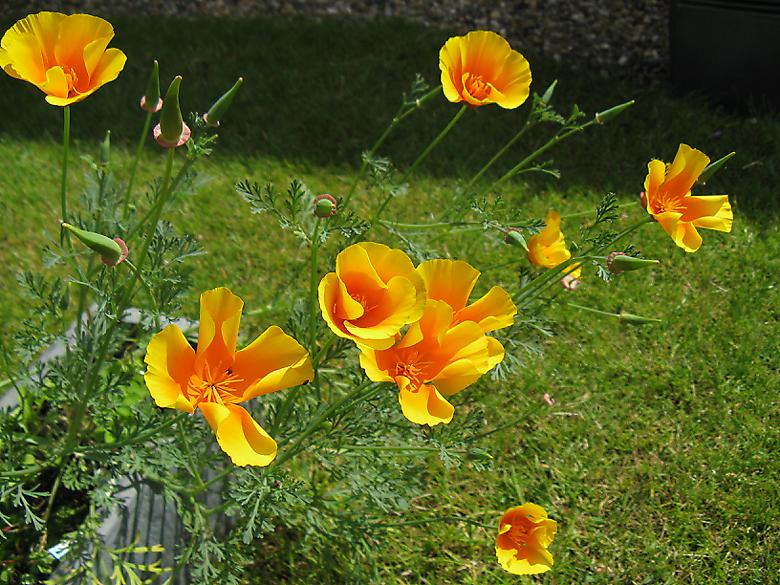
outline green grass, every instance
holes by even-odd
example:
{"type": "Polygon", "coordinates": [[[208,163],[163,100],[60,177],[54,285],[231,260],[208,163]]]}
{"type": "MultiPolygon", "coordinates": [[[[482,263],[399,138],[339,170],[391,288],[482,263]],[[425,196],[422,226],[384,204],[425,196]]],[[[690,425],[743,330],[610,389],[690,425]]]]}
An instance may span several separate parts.
{"type": "MultiPolygon", "coordinates": [[[[550,310],[555,334],[544,342],[544,357],[529,358],[522,376],[505,385],[481,384],[458,395],[456,412],[474,405],[485,409],[490,427],[520,421],[484,442],[496,459],[493,471],[444,470],[432,459],[428,489],[409,496],[420,509],[468,515],[494,525],[503,509],[530,499],[543,505],[559,523],[554,570],[537,581],[553,583],[770,583],[780,555],[777,446],[778,442],[778,284],[780,244],[778,205],[780,123],[774,116],[738,117],[708,106],[704,100],[608,79],[588,70],[569,70],[540,61],[528,47],[537,92],[559,77],[555,104],[579,103],[588,113],[636,97],[638,105],[614,122],[574,138],[553,153],[563,178],[535,177],[508,187],[506,196],[536,217],[552,207],[570,212],[590,209],[606,191],[615,191],[624,203],[636,199],[650,157],[671,158],[682,140],[716,157],[736,149],[737,157],[699,193],[729,193],[736,209],[734,233],[705,232],[701,252],[687,256],[655,225],[646,225],[635,239],[646,256],[661,259],[659,268],[627,275],[606,286],[589,274],[583,287],[550,310]],[[638,330],[565,306],[570,298],[580,304],[659,317],[664,324],[638,330]],[[552,408],[541,397],[547,391],[557,402],[552,408]]],[[[201,111],[240,74],[247,80],[224,124],[217,155],[200,171],[207,180],[171,220],[197,236],[209,254],[193,260],[197,285],[189,301],[194,316],[198,291],[225,283],[244,298],[249,309],[272,305],[301,268],[298,244],[266,218],[251,215],[231,186],[244,177],[283,186],[290,177],[301,177],[313,190],[342,194],[353,178],[360,153],[382,130],[416,71],[437,82],[437,51],[447,34],[396,21],[371,22],[283,20],[186,22],[187,34],[177,33],[178,22],[162,19],[115,20],[116,45],[128,52],[128,66],[118,80],[75,108],[71,193],[78,191],[85,166],[77,157],[97,152],[97,140],[110,126],[118,169],[125,169],[143,119],[136,105],[152,57],[160,59],[163,79],[183,73],[183,107],[201,111]]],[[[27,309],[12,279],[20,269],[38,269],[38,250],[57,229],[60,110],[47,106],[35,89],[7,77],[0,79],[0,110],[5,111],[0,139],[0,317],[4,335],[10,334],[27,309]]],[[[493,532],[456,525],[395,528],[375,549],[383,583],[517,583],[497,567],[492,550],[493,532]]],[[[408,196],[392,203],[388,215],[420,222],[451,194],[458,180],[472,174],[519,126],[524,114],[486,108],[470,113],[420,171],[408,196]]],[[[401,166],[408,164],[455,111],[452,105],[440,102],[402,128],[383,150],[401,166]]],[[[439,247],[482,268],[521,257],[518,251],[480,236],[448,236],[439,247]]],[[[248,583],[287,574],[291,582],[310,583],[313,566],[284,552],[269,556],[263,548],[248,583]]],[[[161,156],[150,146],[139,185],[161,170],[161,156]]],[[[540,131],[506,157],[505,168],[545,136],[540,131]]],[[[485,272],[484,281],[514,278],[507,269],[485,272]]],[[[627,222],[640,217],[640,209],[626,208],[627,222]]],[[[316,567],[319,580],[328,581],[328,567],[316,567]]],[[[267,325],[268,314],[249,318],[267,325]]]]}

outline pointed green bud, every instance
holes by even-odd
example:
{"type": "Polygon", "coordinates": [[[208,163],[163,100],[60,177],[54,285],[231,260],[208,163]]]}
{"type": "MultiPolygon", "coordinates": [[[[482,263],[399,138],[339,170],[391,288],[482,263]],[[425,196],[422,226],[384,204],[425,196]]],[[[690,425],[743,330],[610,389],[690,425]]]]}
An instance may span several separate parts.
{"type": "Polygon", "coordinates": [[[663,321],[659,319],[645,317],[633,314],[627,312],[621,311],[619,315],[620,321],[633,325],[641,325],[657,323],[661,323],[663,321]]]}
{"type": "Polygon", "coordinates": [[[701,173],[696,182],[703,185],[717,172],[724,166],[726,162],[732,158],[737,153],[731,152],[718,160],[708,165],[701,173]]]}
{"type": "Polygon", "coordinates": [[[81,229],[67,223],[61,223],[62,228],[72,233],[85,245],[100,255],[103,262],[108,265],[114,266],[123,261],[127,256],[127,247],[122,240],[118,238],[112,239],[102,234],[81,229]]]}
{"type": "Polygon", "coordinates": [[[522,234],[519,229],[513,228],[509,228],[505,235],[505,242],[510,245],[522,247],[527,253],[528,249],[527,242],[522,234]]]}
{"type": "Polygon", "coordinates": [[[557,80],[554,80],[548,87],[545,91],[541,97],[541,101],[547,106],[550,102],[554,92],[557,85],[557,80]]]}
{"type": "Polygon", "coordinates": [[[226,113],[230,106],[235,95],[243,82],[243,78],[240,77],[235,83],[232,88],[217,100],[203,117],[204,122],[211,127],[218,127],[222,116],[226,113]]]}
{"type": "Polygon", "coordinates": [[[598,113],[595,116],[595,122],[598,124],[603,124],[622,113],[625,110],[635,104],[635,100],[631,100],[624,103],[613,107],[598,113]]]}
{"type": "Polygon", "coordinates": [[[160,94],[159,73],[159,65],[157,60],[154,60],[153,67],[147,84],[146,93],[142,96],[140,105],[142,109],[148,112],[156,112],[160,110],[163,104],[160,94]]]}
{"type": "Polygon", "coordinates": [[[100,165],[104,167],[108,166],[110,161],[110,156],[111,146],[110,141],[111,131],[107,130],[104,140],[101,144],[100,151],[100,165]]]}
{"type": "Polygon", "coordinates": [[[659,264],[659,260],[646,259],[638,258],[630,256],[622,252],[611,252],[607,258],[607,265],[610,272],[614,274],[618,274],[622,272],[636,270],[654,265],[659,264]]]}
{"type": "Polygon", "coordinates": [[[171,83],[167,91],[160,116],[160,121],[154,129],[154,137],[160,145],[166,148],[175,148],[184,144],[190,137],[190,128],[184,123],[179,102],[179,89],[182,78],[181,76],[176,76],[171,83]]]}

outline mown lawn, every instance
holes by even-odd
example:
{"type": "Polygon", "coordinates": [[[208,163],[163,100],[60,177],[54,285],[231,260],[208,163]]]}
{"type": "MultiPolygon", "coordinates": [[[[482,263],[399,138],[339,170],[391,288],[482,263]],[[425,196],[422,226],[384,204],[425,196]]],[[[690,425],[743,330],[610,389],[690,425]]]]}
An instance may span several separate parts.
{"type": "MultiPolygon", "coordinates": [[[[535,580],[552,583],[769,583],[775,581],[780,547],[778,372],[780,241],[777,186],[780,182],[780,122],[774,115],[736,116],[711,107],[701,98],[689,97],[535,59],[533,47],[519,47],[530,59],[538,92],[559,78],[555,101],[564,110],[575,101],[589,113],[634,97],[638,104],[614,122],[571,139],[553,153],[562,179],[541,175],[513,182],[503,195],[538,218],[551,206],[569,213],[590,210],[606,192],[614,191],[623,203],[637,199],[650,157],[670,159],[683,141],[716,157],[735,149],[737,157],[699,193],[730,193],[736,216],[732,235],[705,231],[701,252],[687,256],[656,226],[647,225],[633,240],[646,256],[662,260],[656,269],[627,275],[607,285],[590,273],[579,290],[548,309],[553,335],[543,339],[544,356],[526,355],[523,374],[506,384],[483,383],[459,395],[456,407],[481,406],[491,429],[508,423],[510,429],[483,440],[495,459],[492,471],[446,470],[432,457],[427,491],[410,495],[414,508],[468,515],[493,525],[503,509],[527,500],[543,504],[559,523],[554,570],[535,580]],[[661,318],[661,325],[637,329],[570,307],[567,302],[661,318]],[[545,392],[556,400],[552,407],[542,398],[545,392]]],[[[401,22],[270,20],[186,22],[187,35],[172,32],[182,23],[141,18],[113,21],[129,62],[120,79],[74,109],[72,193],[83,184],[81,155],[96,155],[97,139],[111,127],[117,169],[125,169],[143,119],[136,106],[152,58],[159,58],[164,79],[183,74],[183,108],[201,111],[240,74],[247,80],[222,131],[217,153],[201,170],[202,183],[169,220],[197,237],[209,254],[193,259],[197,286],[189,300],[193,316],[200,289],[226,284],[251,307],[269,307],[269,312],[249,317],[258,325],[285,314],[277,302],[291,279],[304,278],[297,242],[264,216],[252,216],[232,188],[238,178],[283,185],[298,176],[315,192],[342,193],[352,181],[362,151],[379,135],[416,72],[437,84],[437,50],[448,34],[401,22]]],[[[0,317],[3,336],[10,336],[27,310],[13,279],[21,269],[39,270],[39,249],[57,231],[60,111],[46,105],[35,90],[5,76],[0,85],[0,317]]],[[[519,581],[496,566],[491,530],[441,523],[395,528],[376,548],[377,572],[382,583],[507,583],[519,581]]],[[[406,197],[393,202],[387,216],[421,223],[519,127],[525,114],[486,108],[470,113],[418,173],[406,197]]],[[[320,565],[277,543],[262,543],[246,582],[343,582],[345,567],[320,565]]],[[[402,167],[409,163],[453,113],[453,106],[440,100],[394,135],[383,152],[402,167]]],[[[478,232],[470,235],[439,235],[441,249],[485,268],[522,258],[518,251],[478,232]]],[[[515,147],[499,173],[545,137],[542,129],[515,147]]],[[[162,157],[151,146],[145,154],[142,181],[160,172],[162,157]]],[[[639,206],[623,208],[627,223],[641,217],[639,206]]],[[[376,229],[372,237],[398,245],[388,234],[376,229]]],[[[511,268],[485,274],[511,280],[511,268]]],[[[363,196],[357,205],[375,206],[363,196]]]]}

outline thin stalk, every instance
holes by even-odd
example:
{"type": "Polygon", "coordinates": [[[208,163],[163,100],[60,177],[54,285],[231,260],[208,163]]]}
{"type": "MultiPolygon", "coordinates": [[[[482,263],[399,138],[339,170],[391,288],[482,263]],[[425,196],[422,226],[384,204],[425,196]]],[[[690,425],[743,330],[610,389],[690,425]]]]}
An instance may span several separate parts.
{"type": "Polygon", "coordinates": [[[405,104],[403,102],[398,111],[384,131],[367,153],[367,156],[363,158],[360,168],[346,196],[341,204],[341,208],[345,209],[349,203],[354,193],[357,186],[364,175],[368,167],[367,159],[372,158],[385,141],[400,123],[407,117],[413,113],[418,109],[427,101],[441,90],[441,86],[438,86],[416,101],[414,106],[404,111],[405,104]]]}
{"type": "Polygon", "coordinates": [[[493,531],[498,529],[496,525],[488,525],[466,518],[455,516],[440,516],[433,518],[392,523],[371,523],[375,526],[379,526],[387,528],[392,527],[400,527],[407,526],[424,525],[437,522],[454,523],[462,522],[493,531]]]}
{"type": "Polygon", "coordinates": [[[595,313],[601,315],[617,318],[619,319],[620,315],[618,314],[604,311],[585,306],[570,302],[566,302],[567,305],[584,311],[595,313]]]}
{"type": "MultiPolygon", "coordinates": [[[[445,127],[423,151],[406,171],[399,181],[402,185],[416,169],[428,156],[450,131],[458,121],[465,113],[468,108],[464,103],[461,107],[445,127]]],[[[372,225],[378,222],[379,218],[391,199],[393,194],[389,193],[385,198],[373,216],[371,220],[372,225]]]]}
{"type": "Polygon", "coordinates": [[[46,546],[48,535],[48,523],[53,507],[54,501],[58,492],[65,469],[62,465],[56,477],[50,493],[45,511],[42,517],[44,528],[39,543],[39,550],[44,550],[46,546]]]}
{"type": "Polygon", "coordinates": [[[141,282],[147,292],[150,301],[154,312],[154,325],[156,330],[160,330],[159,313],[159,309],[153,292],[149,284],[140,273],[135,265],[127,258],[124,262],[127,266],[134,274],[137,279],[141,282]]]}
{"type": "Polygon", "coordinates": [[[504,145],[478,172],[462,189],[460,193],[464,193],[482,177],[486,171],[490,169],[494,163],[498,161],[527,131],[535,125],[530,122],[530,114],[529,117],[519,132],[504,145]]]}
{"type": "MultiPolygon", "coordinates": [[[[61,179],[61,189],[60,193],[61,211],[61,222],[68,222],[67,182],[71,124],[70,105],[63,108],[64,119],[63,128],[63,155],[61,179]]],[[[69,238],[66,233],[65,238],[69,238]]]]}
{"type": "Polygon", "coordinates": [[[315,355],[316,312],[316,308],[318,304],[317,293],[317,255],[319,247],[319,235],[322,219],[318,217],[314,226],[311,238],[310,263],[310,279],[309,302],[309,349],[310,355],[315,355]]]}
{"type": "Polygon", "coordinates": [[[557,133],[542,146],[522,160],[500,178],[490,185],[487,191],[492,191],[516,174],[528,164],[555,145],[571,135],[582,131],[586,128],[596,123],[594,119],[582,125],[575,127],[564,133],[557,133]]]}
{"type": "Polygon", "coordinates": [[[141,155],[148,136],[149,129],[151,125],[153,115],[153,111],[148,111],[146,117],[142,132],[139,140],[131,170],[130,176],[128,182],[127,188],[125,193],[122,211],[122,217],[126,216],[129,204],[130,197],[139,161],[141,155]]]}

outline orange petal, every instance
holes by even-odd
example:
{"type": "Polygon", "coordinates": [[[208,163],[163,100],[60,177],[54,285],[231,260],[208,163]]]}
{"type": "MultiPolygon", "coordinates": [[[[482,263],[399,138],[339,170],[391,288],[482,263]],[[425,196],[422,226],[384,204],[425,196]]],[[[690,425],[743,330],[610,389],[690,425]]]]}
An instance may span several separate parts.
{"type": "Polygon", "coordinates": [[[449,423],[452,419],[454,412],[454,408],[433,386],[423,385],[415,389],[408,383],[399,388],[399,400],[403,414],[407,419],[416,424],[425,424],[432,426],[443,423],[449,423]]]}
{"type": "Polygon", "coordinates": [[[112,48],[105,51],[100,58],[92,74],[90,85],[90,92],[94,92],[105,84],[116,79],[126,63],[127,58],[125,54],[119,49],[112,48]]]}
{"type": "Polygon", "coordinates": [[[719,231],[730,232],[732,228],[733,218],[733,212],[727,195],[713,195],[709,196],[692,196],[684,198],[683,201],[687,206],[682,219],[686,221],[692,221],[695,226],[719,231]]]}
{"type": "Polygon", "coordinates": [[[648,172],[644,184],[646,199],[646,209],[649,213],[651,209],[651,204],[655,201],[659,186],[663,183],[665,176],[666,164],[662,161],[654,159],[648,163],[648,172]]]}
{"type": "Polygon", "coordinates": [[[466,306],[469,297],[481,273],[466,262],[446,259],[438,259],[424,262],[417,267],[417,271],[423,279],[428,298],[446,302],[455,312],[466,306]]]}
{"type": "Polygon", "coordinates": [[[215,434],[219,445],[224,452],[229,455],[233,463],[238,466],[268,466],[274,459],[277,452],[276,442],[254,421],[249,413],[243,408],[234,404],[221,404],[211,402],[198,405],[215,434]]]}
{"type": "Polygon", "coordinates": [[[10,29],[5,33],[0,43],[1,48],[0,55],[0,66],[12,75],[38,85],[45,82],[47,70],[56,64],[55,53],[55,47],[61,22],[67,17],[63,14],[52,12],[40,12],[20,20],[10,29]]]}
{"type": "Polygon", "coordinates": [[[507,327],[513,324],[517,309],[510,296],[504,289],[495,285],[490,291],[478,300],[456,313],[455,320],[459,322],[466,321],[476,322],[484,332],[488,332],[507,327]]]}
{"type": "Polygon", "coordinates": [[[494,82],[495,86],[500,90],[503,95],[502,99],[496,101],[497,105],[506,109],[512,109],[518,107],[524,103],[529,96],[532,79],[530,67],[528,62],[523,55],[515,51],[511,51],[510,55],[505,60],[501,71],[494,82]]]}
{"type": "Polygon", "coordinates": [[[441,81],[444,94],[449,101],[456,103],[462,101],[463,84],[462,86],[463,58],[462,51],[463,37],[451,37],[444,45],[441,49],[439,55],[439,65],[441,72],[441,81]]]}
{"type": "Polygon", "coordinates": [[[709,163],[710,159],[704,153],[685,144],[680,144],[678,150],[672,163],[666,173],[665,180],[661,188],[664,192],[678,196],[682,196],[688,193],[696,180],[704,169],[709,163]]]}
{"type": "Polygon", "coordinates": [[[229,368],[233,363],[243,304],[242,300],[224,286],[202,293],[200,299],[200,312],[199,333],[196,363],[196,368],[200,368],[204,363],[208,363],[212,370],[225,369],[229,368]]]}
{"type": "Polygon", "coordinates": [[[299,385],[311,381],[314,375],[308,351],[293,338],[285,333],[277,326],[271,326],[249,345],[236,353],[232,371],[242,381],[243,393],[242,401],[248,400],[254,397],[299,385]]]}
{"type": "Polygon", "coordinates": [[[180,329],[174,325],[170,325],[162,331],[153,336],[148,345],[144,360],[147,365],[147,370],[144,376],[145,383],[157,405],[166,408],[175,408],[191,414],[195,411],[184,393],[194,372],[195,352],[187,341],[180,329]]]}

